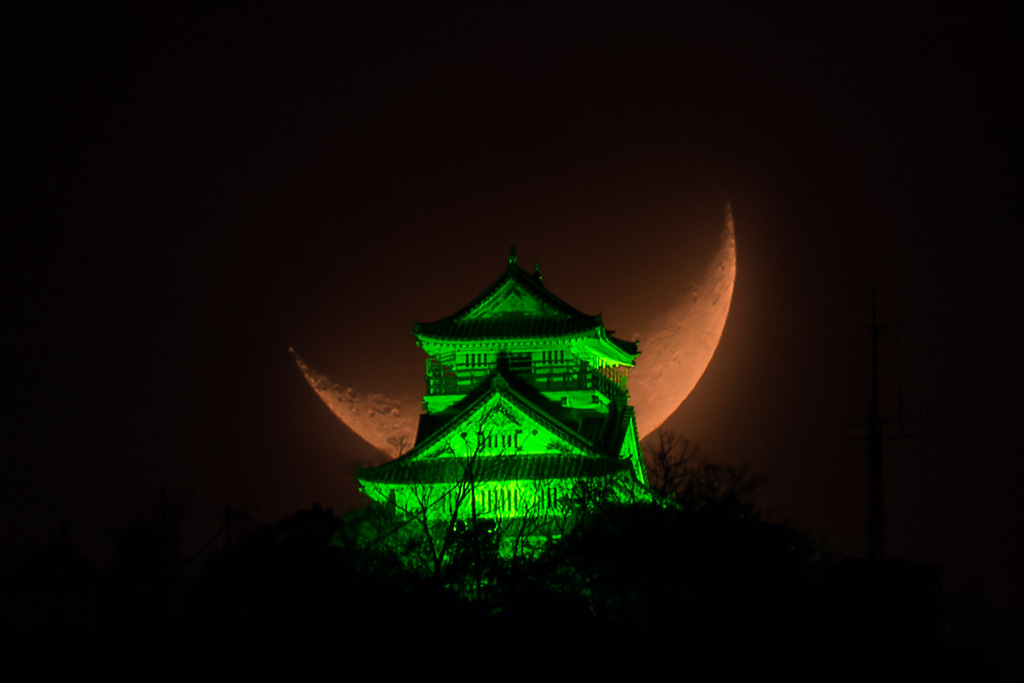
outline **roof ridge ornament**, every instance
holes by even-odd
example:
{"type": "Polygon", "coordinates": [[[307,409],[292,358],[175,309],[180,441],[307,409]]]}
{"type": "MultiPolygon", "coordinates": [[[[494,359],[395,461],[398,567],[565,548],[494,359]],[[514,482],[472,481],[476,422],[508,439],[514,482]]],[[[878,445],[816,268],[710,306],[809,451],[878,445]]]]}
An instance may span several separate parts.
{"type": "Polygon", "coordinates": [[[539,260],[534,262],[534,266],[533,275],[537,282],[541,283],[543,277],[540,269],[539,260]]]}
{"type": "Polygon", "coordinates": [[[516,265],[518,260],[516,249],[516,242],[511,243],[509,259],[508,261],[509,265],[516,265]]]}

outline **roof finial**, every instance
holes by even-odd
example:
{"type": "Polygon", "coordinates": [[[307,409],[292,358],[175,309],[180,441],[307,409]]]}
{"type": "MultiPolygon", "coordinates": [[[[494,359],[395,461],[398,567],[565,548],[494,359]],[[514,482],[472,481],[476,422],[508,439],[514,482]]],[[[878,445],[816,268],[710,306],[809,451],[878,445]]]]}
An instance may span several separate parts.
{"type": "Polygon", "coordinates": [[[518,257],[516,251],[516,246],[515,242],[512,242],[510,250],[509,260],[509,264],[512,265],[517,264],[518,257]]]}
{"type": "Polygon", "coordinates": [[[538,282],[542,281],[542,275],[541,270],[539,265],[539,261],[535,261],[533,274],[535,278],[538,282]]]}

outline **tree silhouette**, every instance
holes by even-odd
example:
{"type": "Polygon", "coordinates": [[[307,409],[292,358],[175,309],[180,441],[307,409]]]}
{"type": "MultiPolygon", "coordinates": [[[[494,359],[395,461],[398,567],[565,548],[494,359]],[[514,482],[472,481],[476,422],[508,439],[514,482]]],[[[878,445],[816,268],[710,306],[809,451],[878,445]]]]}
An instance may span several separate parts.
{"type": "Polygon", "coordinates": [[[714,463],[707,459],[698,445],[672,431],[658,430],[651,438],[650,444],[646,451],[650,484],[661,502],[676,504],[693,511],[703,510],[711,507],[730,509],[734,514],[747,515],[756,514],[755,499],[764,483],[761,477],[752,473],[749,467],[714,463]]]}

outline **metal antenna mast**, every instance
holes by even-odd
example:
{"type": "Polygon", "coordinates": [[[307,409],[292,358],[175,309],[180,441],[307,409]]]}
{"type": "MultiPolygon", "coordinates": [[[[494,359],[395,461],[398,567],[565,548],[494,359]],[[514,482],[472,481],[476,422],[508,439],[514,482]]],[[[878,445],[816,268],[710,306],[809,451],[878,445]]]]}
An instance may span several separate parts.
{"type": "Polygon", "coordinates": [[[867,466],[868,492],[867,531],[867,556],[871,559],[885,559],[885,519],[884,496],[882,419],[879,414],[878,341],[881,328],[877,321],[877,293],[873,288],[872,297],[872,322],[871,327],[872,341],[871,398],[868,422],[868,433],[869,449],[867,466]]]}
{"type": "Polygon", "coordinates": [[[898,434],[894,436],[885,436],[884,431],[885,425],[890,422],[880,415],[879,386],[879,338],[883,326],[878,323],[877,306],[877,292],[874,287],[872,291],[871,355],[871,393],[868,420],[868,430],[867,485],[867,514],[866,525],[867,555],[868,559],[884,559],[886,555],[886,526],[884,484],[884,441],[894,438],[901,440],[917,436],[916,434],[906,435],[903,429],[905,422],[920,421],[928,418],[914,419],[905,419],[903,415],[903,400],[902,371],[899,380],[899,415],[895,421],[898,426],[898,434]]]}

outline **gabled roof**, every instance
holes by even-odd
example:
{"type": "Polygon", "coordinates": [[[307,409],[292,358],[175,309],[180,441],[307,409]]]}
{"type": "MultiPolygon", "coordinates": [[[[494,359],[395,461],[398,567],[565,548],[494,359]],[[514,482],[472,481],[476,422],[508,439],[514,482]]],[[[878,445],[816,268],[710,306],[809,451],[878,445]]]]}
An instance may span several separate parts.
{"type": "Polygon", "coordinates": [[[606,339],[627,354],[635,357],[638,353],[636,343],[618,339],[608,334],[599,315],[593,316],[581,313],[545,288],[538,274],[530,275],[520,267],[514,255],[509,260],[508,266],[499,278],[467,305],[452,315],[434,322],[418,323],[413,327],[417,339],[442,341],[585,336],[606,339]]]}
{"type": "Polygon", "coordinates": [[[442,426],[434,422],[432,434],[422,424],[417,446],[398,459],[370,469],[359,468],[356,479],[367,482],[411,482],[450,481],[457,473],[465,477],[466,465],[458,465],[456,461],[483,460],[492,463],[473,475],[478,480],[505,478],[537,479],[548,478],[603,476],[630,469],[630,462],[617,456],[629,422],[619,414],[608,414],[600,424],[580,424],[583,433],[562,422],[557,416],[570,412],[549,400],[513,375],[496,370],[480,389],[460,402],[442,426]],[[509,403],[559,437],[585,453],[581,455],[544,455],[516,454],[497,456],[482,455],[477,457],[422,457],[435,446],[458,431],[459,427],[495,395],[499,395],[509,403]]]}
{"type": "Polygon", "coordinates": [[[560,401],[550,399],[521,377],[510,371],[506,365],[500,364],[469,393],[442,413],[425,413],[420,415],[414,449],[429,439],[439,430],[449,428],[450,423],[461,421],[476,406],[497,390],[513,395],[529,409],[531,416],[541,416],[564,429],[590,447],[606,453],[617,453],[622,443],[630,417],[635,413],[631,405],[613,401],[609,407],[609,413],[594,413],[565,407],[560,401]]]}

